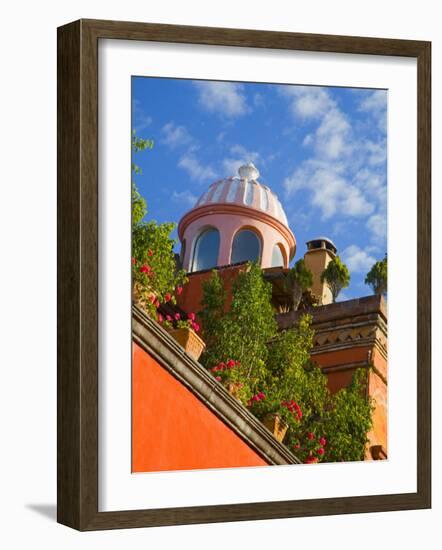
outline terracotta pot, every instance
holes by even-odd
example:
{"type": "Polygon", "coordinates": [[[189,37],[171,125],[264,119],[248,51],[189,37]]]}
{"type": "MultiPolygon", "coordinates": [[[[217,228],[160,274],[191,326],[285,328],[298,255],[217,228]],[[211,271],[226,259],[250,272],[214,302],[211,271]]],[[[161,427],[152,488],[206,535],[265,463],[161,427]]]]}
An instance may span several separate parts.
{"type": "Polygon", "coordinates": [[[198,360],[205,348],[205,343],[197,334],[194,330],[190,328],[185,327],[183,328],[171,329],[167,332],[181,345],[190,356],[196,360],[198,360]]]}
{"type": "Polygon", "coordinates": [[[263,423],[267,428],[274,436],[277,440],[281,442],[283,441],[288,429],[288,425],[278,414],[270,413],[263,418],[263,423]]]}

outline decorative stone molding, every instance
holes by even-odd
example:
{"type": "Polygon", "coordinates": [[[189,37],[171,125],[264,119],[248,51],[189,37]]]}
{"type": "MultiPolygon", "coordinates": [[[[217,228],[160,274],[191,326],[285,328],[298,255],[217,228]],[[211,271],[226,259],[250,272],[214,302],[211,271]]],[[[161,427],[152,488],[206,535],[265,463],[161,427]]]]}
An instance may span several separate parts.
{"type": "Polygon", "coordinates": [[[358,347],[372,346],[376,348],[386,360],[387,356],[387,319],[384,299],[380,296],[371,296],[323,306],[314,307],[302,312],[298,311],[280,314],[276,318],[281,329],[286,329],[295,325],[303,313],[309,313],[313,318],[312,328],[315,332],[311,356],[331,351],[342,350],[358,347]]]}

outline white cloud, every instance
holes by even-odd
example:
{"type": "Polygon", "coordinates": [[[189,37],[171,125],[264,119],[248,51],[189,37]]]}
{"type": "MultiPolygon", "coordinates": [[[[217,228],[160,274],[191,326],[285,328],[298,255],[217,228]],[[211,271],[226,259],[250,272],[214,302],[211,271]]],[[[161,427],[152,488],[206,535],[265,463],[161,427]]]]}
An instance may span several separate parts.
{"type": "Polygon", "coordinates": [[[312,204],[321,210],[323,219],[328,219],[337,214],[356,217],[367,216],[373,212],[374,206],[355,185],[351,184],[345,177],[345,163],[320,161],[316,159],[311,159],[306,161],[289,177],[284,180],[284,185],[287,196],[291,196],[301,189],[305,189],[310,192],[312,204]]]}
{"type": "Polygon", "coordinates": [[[210,183],[216,178],[216,174],[213,169],[209,166],[205,166],[201,164],[197,158],[193,154],[189,153],[182,156],[178,164],[178,166],[186,171],[193,180],[200,182],[210,183]]]}
{"type": "Polygon", "coordinates": [[[367,221],[367,227],[371,232],[374,240],[378,241],[385,242],[387,238],[387,218],[386,214],[376,213],[371,216],[367,221]]]}
{"type": "Polygon", "coordinates": [[[188,190],[185,190],[180,192],[174,191],[172,195],[172,200],[178,203],[183,204],[187,206],[192,207],[196,204],[198,197],[197,197],[188,190]]]}
{"type": "Polygon", "coordinates": [[[193,82],[199,93],[199,103],[205,110],[223,115],[229,117],[234,117],[246,114],[249,110],[243,90],[243,85],[229,82],[213,82],[209,81],[205,82],[193,82]]]}
{"type": "Polygon", "coordinates": [[[387,105],[387,90],[376,90],[372,91],[365,96],[360,103],[359,109],[365,111],[378,111],[385,110],[387,105]]]}
{"type": "Polygon", "coordinates": [[[141,105],[141,101],[135,98],[132,104],[133,126],[134,130],[138,133],[145,129],[151,125],[153,121],[152,117],[147,114],[143,109],[141,105]]]}
{"type": "Polygon", "coordinates": [[[351,143],[349,137],[351,127],[345,115],[338,108],[333,108],[324,115],[320,124],[316,131],[316,139],[315,146],[318,156],[331,159],[335,159],[341,156],[348,154],[352,151],[351,143]]]}
{"type": "Polygon", "coordinates": [[[336,105],[327,91],[320,87],[308,86],[281,86],[279,89],[281,94],[287,97],[290,101],[290,108],[292,113],[295,118],[300,118],[304,119],[311,118],[318,118],[324,115],[330,109],[336,105]]]}
{"type": "Polygon", "coordinates": [[[378,129],[385,134],[387,130],[387,102],[388,96],[386,90],[374,90],[376,91],[371,91],[364,96],[359,105],[359,110],[371,113],[376,119],[378,129]]]}
{"type": "Polygon", "coordinates": [[[173,149],[182,146],[190,145],[193,141],[192,137],[184,126],[179,126],[172,122],[169,122],[162,127],[162,132],[164,136],[160,141],[173,149]]]}
{"type": "Polygon", "coordinates": [[[233,145],[229,151],[229,156],[223,159],[222,163],[224,175],[228,176],[237,175],[239,167],[245,163],[252,162],[258,165],[260,161],[260,156],[258,152],[254,151],[250,151],[241,145],[233,145]]]}
{"type": "MultiPolygon", "coordinates": [[[[387,192],[385,166],[387,154],[386,138],[382,136],[378,139],[362,136],[354,130],[347,115],[343,112],[329,90],[313,87],[285,87],[280,88],[281,93],[289,99],[289,108],[296,120],[308,119],[317,125],[304,136],[302,144],[312,149],[312,156],[304,161],[284,182],[286,196],[291,196],[299,190],[304,189],[310,193],[310,204],[321,211],[323,220],[335,217],[353,217],[366,218],[384,210],[387,199],[387,192]]],[[[371,119],[377,121],[386,106],[386,97],[384,93],[379,94],[370,92],[359,105],[359,110],[372,113],[371,119]]]]}
{"type": "Polygon", "coordinates": [[[351,272],[366,273],[370,270],[372,266],[377,260],[366,251],[368,250],[362,249],[356,245],[351,245],[342,252],[342,257],[345,263],[351,272]]]}

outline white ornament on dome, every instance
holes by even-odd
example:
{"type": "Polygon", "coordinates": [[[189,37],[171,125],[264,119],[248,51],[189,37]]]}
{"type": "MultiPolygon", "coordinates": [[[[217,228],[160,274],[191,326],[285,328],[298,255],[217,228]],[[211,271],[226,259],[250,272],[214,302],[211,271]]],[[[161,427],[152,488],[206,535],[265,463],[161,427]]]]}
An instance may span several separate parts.
{"type": "Polygon", "coordinates": [[[239,176],[247,181],[252,180],[256,180],[258,179],[260,174],[258,170],[254,165],[252,162],[246,164],[241,166],[238,170],[239,176]]]}

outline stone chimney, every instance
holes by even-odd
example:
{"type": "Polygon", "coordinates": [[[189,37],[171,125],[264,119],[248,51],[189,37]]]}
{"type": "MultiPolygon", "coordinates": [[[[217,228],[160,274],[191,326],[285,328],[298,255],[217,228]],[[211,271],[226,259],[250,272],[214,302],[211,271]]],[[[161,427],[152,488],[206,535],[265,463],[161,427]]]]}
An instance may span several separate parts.
{"type": "Polygon", "coordinates": [[[313,295],[317,296],[321,305],[333,303],[332,294],[326,283],[321,283],[321,274],[327,266],[329,262],[335,258],[337,249],[333,242],[329,239],[325,237],[319,237],[306,242],[307,250],[304,256],[305,265],[312,272],[313,278],[313,282],[311,290],[313,295]]]}

